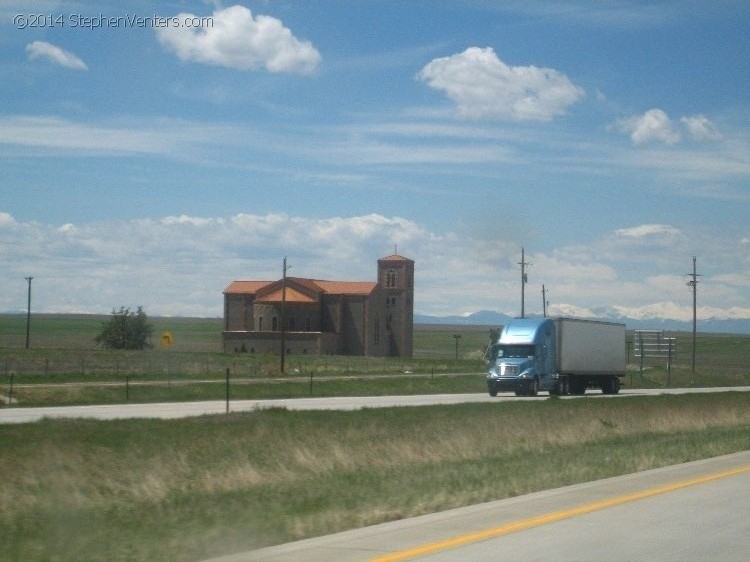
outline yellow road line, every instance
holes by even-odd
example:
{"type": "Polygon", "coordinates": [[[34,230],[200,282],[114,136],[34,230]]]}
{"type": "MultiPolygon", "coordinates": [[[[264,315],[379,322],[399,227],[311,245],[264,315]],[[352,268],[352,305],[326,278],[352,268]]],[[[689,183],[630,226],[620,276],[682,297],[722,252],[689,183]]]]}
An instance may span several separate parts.
{"type": "Polygon", "coordinates": [[[488,529],[466,534],[449,539],[409,549],[372,559],[371,562],[399,562],[469,544],[501,536],[515,532],[571,518],[596,511],[650,497],[680,489],[728,477],[750,472],[750,465],[732,469],[637,492],[600,501],[570,509],[554,512],[488,529]]]}

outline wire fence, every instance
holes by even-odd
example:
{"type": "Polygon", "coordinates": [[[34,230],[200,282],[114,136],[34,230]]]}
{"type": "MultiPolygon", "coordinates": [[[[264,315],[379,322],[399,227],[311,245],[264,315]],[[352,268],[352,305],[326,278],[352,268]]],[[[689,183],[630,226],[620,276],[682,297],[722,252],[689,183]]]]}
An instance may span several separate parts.
{"type": "Polygon", "coordinates": [[[481,392],[484,379],[476,362],[418,360],[414,364],[395,358],[323,357],[316,360],[288,359],[285,374],[280,374],[278,358],[223,355],[204,357],[192,357],[179,354],[117,354],[101,352],[75,354],[27,355],[20,353],[0,353],[0,366],[6,375],[0,385],[0,407],[27,406],[51,406],[81,404],[109,404],[133,402],[194,401],[223,399],[231,394],[233,399],[286,398],[312,396],[318,391],[329,395],[414,393],[415,389],[429,393],[432,387],[447,392],[481,392]]]}
{"type": "MultiPolygon", "coordinates": [[[[27,353],[12,350],[0,353],[0,368],[6,377],[12,373],[16,376],[47,378],[63,378],[71,380],[102,379],[118,379],[127,375],[151,376],[158,379],[176,375],[190,379],[211,379],[224,376],[228,368],[233,377],[250,378],[281,376],[279,357],[266,355],[231,354],[171,353],[163,351],[126,352],[88,351],[63,351],[55,350],[27,353]]],[[[481,371],[482,363],[474,359],[429,359],[328,356],[305,357],[292,355],[286,357],[284,375],[290,375],[313,372],[317,374],[367,374],[473,372],[481,371]]]]}

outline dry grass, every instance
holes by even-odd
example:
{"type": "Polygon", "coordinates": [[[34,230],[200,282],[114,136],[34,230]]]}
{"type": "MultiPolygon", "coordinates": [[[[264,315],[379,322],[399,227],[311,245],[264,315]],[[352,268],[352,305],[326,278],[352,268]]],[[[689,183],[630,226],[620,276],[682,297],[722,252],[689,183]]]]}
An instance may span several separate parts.
{"type": "Polygon", "coordinates": [[[399,408],[353,412],[295,412],[276,410],[174,421],[50,421],[19,426],[3,426],[0,439],[0,535],[10,538],[5,551],[11,560],[160,560],[168,547],[170,560],[189,560],[524,493],[544,487],[552,487],[740,450],[750,447],[750,396],[740,393],[645,398],[562,400],[465,405],[428,408],[399,408]]]}

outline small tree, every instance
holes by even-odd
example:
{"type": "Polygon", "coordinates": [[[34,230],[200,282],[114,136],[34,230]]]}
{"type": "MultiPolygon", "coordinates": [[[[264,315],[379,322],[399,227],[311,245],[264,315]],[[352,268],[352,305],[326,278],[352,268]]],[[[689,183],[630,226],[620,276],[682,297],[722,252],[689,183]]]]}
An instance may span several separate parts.
{"type": "Polygon", "coordinates": [[[95,339],[96,343],[107,349],[141,350],[151,346],[150,339],[153,332],[153,326],[149,324],[147,316],[140,305],[135,312],[131,312],[129,308],[121,307],[118,312],[113,309],[111,318],[102,324],[102,331],[95,339]]]}
{"type": "Polygon", "coordinates": [[[492,347],[498,339],[502,331],[498,328],[491,328],[489,331],[489,343],[484,349],[484,359],[487,360],[494,361],[495,358],[491,355],[497,352],[491,353],[492,347]]]}

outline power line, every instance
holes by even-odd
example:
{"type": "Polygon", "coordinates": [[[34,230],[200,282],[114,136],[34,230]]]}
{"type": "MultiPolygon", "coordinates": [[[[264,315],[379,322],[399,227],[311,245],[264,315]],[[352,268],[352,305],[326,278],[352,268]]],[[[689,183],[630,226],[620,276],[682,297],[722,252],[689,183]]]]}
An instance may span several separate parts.
{"type": "Polygon", "coordinates": [[[29,350],[30,344],[30,330],[31,308],[31,282],[33,278],[30,276],[25,278],[28,284],[27,309],[26,337],[25,344],[25,348],[29,350]]]}
{"type": "Polygon", "coordinates": [[[693,278],[685,284],[689,287],[693,294],[693,321],[692,344],[692,372],[695,373],[696,353],[696,341],[697,319],[697,286],[699,282],[697,278],[701,276],[701,275],[697,273],[696,257],[694,255],[692,259],[693,263],[693,269],[692,273],[684,274],[693,278]]]}
{"type": "Polygon", "coordinates": [[[528,281],[528,276],[526,272],[526,266],[533,265],[530,263],[525,261],[525,256],[524,249],[522,246],[521,257],[521,262],[517,262],[521,267],[521,318],[525,318],[525,285],[528,281]]]}
{"type": "Polygon", "coordinates": [[[287,275],[288,266],[287,265],[287,257],[284,255],[283,262],[282,293],[281,310],[281,338],[280,369],[282,376],[284,373],[285,366],[286,342],[286,328],[285,324],[286,322],[285,311],[286,297],[287,275]]]}

